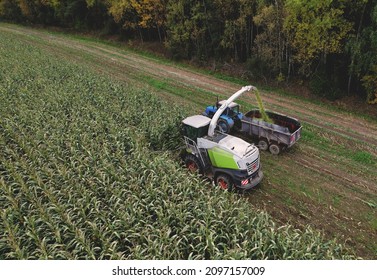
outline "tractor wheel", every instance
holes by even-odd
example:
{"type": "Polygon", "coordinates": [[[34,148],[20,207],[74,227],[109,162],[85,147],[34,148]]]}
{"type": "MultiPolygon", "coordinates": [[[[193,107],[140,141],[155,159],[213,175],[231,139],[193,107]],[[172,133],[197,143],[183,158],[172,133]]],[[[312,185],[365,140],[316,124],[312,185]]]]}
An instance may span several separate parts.
{"type": "Polygon", "coordinates": [[[269,148],[269,151],[272,153],[270,154],[277,155],[280,153],[280,146],[277,144],[271,144],[269,148]]]}
{"type": "Polygon", "coordinates": [[[268,150],[268,144],[267,140],[263,139],[259,140],[258,144],[258,148],[261,150],[266,151],[268,150]]]}
{"type": "Polygon", "coordinates": [[[224,190],[231,191],[233,188],[233,182],[229,175],[223,174],[221,174],[217,176],[215,180],[216,181],[216,185],[220,187],[220,188],[224,190]]]}
{"type": "Polygon", "coordinates": [[[185,165],[189,170],[192,173],[196,173],[203,174],[204,169],[203,166],[198,158],[191,154],[187,154],[184,158],[185,165]]]}
{"type": "Polygon", "coordinates": [[[224,133],[229,133],[230,129],[230,128],[229,124],[225,121],[226,120],[220,119],[217,124],[218,126],[220,131],[224,133]]]}

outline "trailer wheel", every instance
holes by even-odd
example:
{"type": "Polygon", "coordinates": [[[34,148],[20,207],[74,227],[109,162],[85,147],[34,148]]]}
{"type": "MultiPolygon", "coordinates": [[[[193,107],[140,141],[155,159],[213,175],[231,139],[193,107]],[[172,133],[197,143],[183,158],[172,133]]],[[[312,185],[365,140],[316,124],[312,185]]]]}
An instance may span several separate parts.
{"type": "Polygon", "coordinates": [[[216,185],[220,187],[220,188],[224,190],[231,191],[233,188],[233,182],[229,175],[223,174],[221,174],[217,176],[215,180],[216,181],[216,185]]]}
{"type": "Polygon", "coordinates": [[[224,133],[229,133],[230,129],[230,128],[229,124],[225,121],[226,120],[220,119],[217,124],[218,126],[220,131],[224,133]]]}
{"type": "Polygon", "coordinates": [[[198,158],[191,154],[186,154],[184,158],[185,165],[191,173],[196,173],[203,174],[203,166],[198,158]]]}
{"type": "Polygon", "coordinates": [[[259,140],[258,144],[258,148],[261,150],[266,151],[268,150],[268,144],[267,140],[263,139],[259,140]]]}
{"type": "Polygon", "coordinates": [[[269,148],[269,151],[272,153],[270,154],[277,155],[280,153],[280,146],[277,144],[271,144],[269,148]]]}

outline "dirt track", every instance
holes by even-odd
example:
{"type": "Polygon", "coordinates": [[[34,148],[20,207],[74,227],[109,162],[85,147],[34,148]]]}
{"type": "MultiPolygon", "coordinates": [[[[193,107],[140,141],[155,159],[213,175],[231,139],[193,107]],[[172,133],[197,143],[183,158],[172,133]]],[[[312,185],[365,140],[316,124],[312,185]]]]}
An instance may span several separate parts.
{"type": "MultiPolygon", "coordinates": [[[[324,232],[331,238],[336,237],[350,245],[361,257],[377,259],[377,164],[373,162],[364,165],[362,160],[352,159],[350,155],[366,152],[372,156],[371,161],[377,158],[377,121],[370,121],[337,109],[289,96],[262,91],[262,98],[266,108],[298,118],[304,124],[304,129],[310,130],[317,142],[304,137],[299,144],[280,156],[276,157],[262,152],[262,161],[266,176],[261,186],[255,190],[244,195],[252,204],[264,209],[282,223],[289,222],[296,226],[309,225],[324,232]]],[[[172,101],[192,105],[196,114],[204,109],[201,104],[211,104],[214,100],[213,93],[225,98],[240,88],[238,85],[205,75],[143,56],[127,50],[91,41],[74,39],[66,36],[47,33],[43,31],[8,25],[0,25],[0,32],[7,32],[18,34],[25,43],[36,45],[46,52],[73,62],[86,65],[98,72],[110,75],[116,80],[135,83],[146,86],[146,79],[156,79],[178,90],[182,89],[192,91],[192,96],[181,97],[163,89],[150,88],[158,94],[172,101]]],[[[252,96],[244,101],[255,102],[252,96]]]]}

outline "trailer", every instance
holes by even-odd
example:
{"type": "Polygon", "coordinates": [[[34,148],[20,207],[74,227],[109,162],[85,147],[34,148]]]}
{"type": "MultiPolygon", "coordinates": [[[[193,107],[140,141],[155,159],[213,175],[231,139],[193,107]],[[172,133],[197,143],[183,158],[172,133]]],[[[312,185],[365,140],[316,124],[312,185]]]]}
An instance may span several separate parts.
{"type": "Polygon", "coordinates": [[[203,115],[210,118],[213,118],[220,108],[226,104],[226,108],[222,112],[217,121],[217,126],[218,130],[224,133],[233,134],[244,137],[251,138],[256,143],[261,150],[268,150],[273,154],[277,155],[283,150],[292,146],[301,138],[301,133],[302,127],[300,123],[297,119],[276,112],[266,111],[266,112],[272,123],[263,120],[259,109],[252,110],[245,114],[240,111],[240,105],[234,102],[226,102],[226,100],[221,101],[216,101],[216,105],[207,106],[203,115]]]}
{"type": "Polygon", "coordinates": [[[301,133],[302,127],[300,123],[297,119],[283,115],[279,113],[268,111],[266,113],[273,123],[270,123],[262,120],[260,111],[257,109],[253,109],[241,117],[241,126],[239,132],[252,138],[258,145],[259,149],[264,150],[268,150],[273,154],[277,155],[283,150],[292,146],[301,138],[301,133]]]}

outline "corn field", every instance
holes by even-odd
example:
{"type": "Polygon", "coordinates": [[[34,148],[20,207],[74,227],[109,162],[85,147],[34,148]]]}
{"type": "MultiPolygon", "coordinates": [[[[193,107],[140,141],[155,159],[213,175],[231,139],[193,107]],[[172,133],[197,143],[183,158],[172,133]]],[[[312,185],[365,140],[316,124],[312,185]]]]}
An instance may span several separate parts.
{"type": "Polygon", "coordinates": [[[267,214],[256,209],[236,193],[225,193],[187,172],[182,166],[174,150],[181,145],[179,126],[181,120],[192,112],[160,99],[147,89],[136,88],[131,84],[120,83],[89,69],[44,52],[42,48],[23,43],[17,36],[4,33],[0,35],[0,259],[334,259],[355,258],[342,245],[333,240],[325,240],[320,233],[309,228],[298,230],[288,226],[277,226],[267,214]]]}

